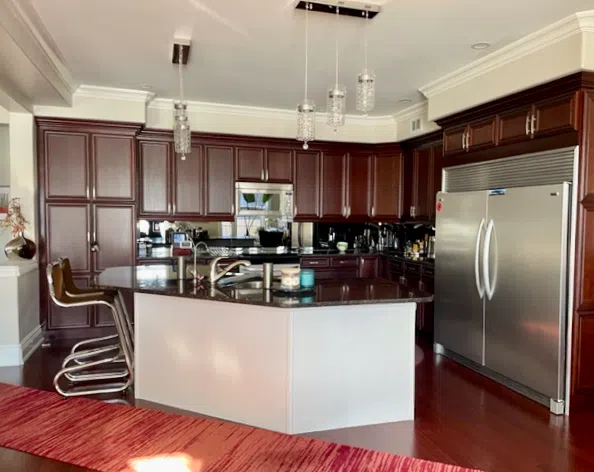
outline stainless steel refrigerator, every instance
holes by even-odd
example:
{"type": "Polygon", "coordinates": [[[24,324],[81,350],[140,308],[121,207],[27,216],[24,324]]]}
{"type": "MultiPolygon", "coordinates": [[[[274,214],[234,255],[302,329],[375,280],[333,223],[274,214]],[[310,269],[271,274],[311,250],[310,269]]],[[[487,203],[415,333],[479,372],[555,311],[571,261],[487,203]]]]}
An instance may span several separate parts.
{"type": "Polygon", "coordinates": [[[435,308],[435,351],[447,354],[524,394],[550,406],[552,413],[563,414],[565,399],[568,245],[571,191],[571,183],[455,193],[438,193],[436,221],[435,308]]]}

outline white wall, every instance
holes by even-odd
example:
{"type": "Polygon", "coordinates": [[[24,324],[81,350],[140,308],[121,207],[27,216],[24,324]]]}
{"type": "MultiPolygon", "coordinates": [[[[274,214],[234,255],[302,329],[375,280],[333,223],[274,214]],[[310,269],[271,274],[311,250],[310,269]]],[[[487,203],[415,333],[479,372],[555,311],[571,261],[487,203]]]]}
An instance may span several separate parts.
{"type": "Polygon", "coordinates": [[[9,128],[7,124],[0,124],[0,185],[10,185],[10,161],[9,138],[9,128]]]}
{"type": "Polygon", "coordinates": [[[38,270],[34,270],[21,276],[18,280],[19,331],[19,342],[23,343],[27,336],[39,327],[40,316],[39,313],[40,303],[39,298],[40,294],[39,283],[39,274],[38,270]]]}

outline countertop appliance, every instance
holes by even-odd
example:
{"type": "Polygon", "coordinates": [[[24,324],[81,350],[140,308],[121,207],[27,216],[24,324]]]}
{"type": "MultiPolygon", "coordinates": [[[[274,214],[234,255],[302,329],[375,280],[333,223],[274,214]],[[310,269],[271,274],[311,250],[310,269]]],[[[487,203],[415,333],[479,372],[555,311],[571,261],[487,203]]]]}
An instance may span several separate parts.
{"type": "Polygon", "coordinates": [[[292,221],[294,213],[294,197],[292,184],[281,184],[254,182],[236,182],[236,216],[264,216],[276,218],[281,218],[288,222],[292,221]]]}
{"type": "Polygon", "coordinates": [[[568,314],[568,237],[570,222],[571,183],[452,193],[441,192],[437,194],[435,285],[435,350],[470,366],[515,390],[548,406],[554,414],[563,414],[565,410],[566,356],[566,334],[568,314]]]}

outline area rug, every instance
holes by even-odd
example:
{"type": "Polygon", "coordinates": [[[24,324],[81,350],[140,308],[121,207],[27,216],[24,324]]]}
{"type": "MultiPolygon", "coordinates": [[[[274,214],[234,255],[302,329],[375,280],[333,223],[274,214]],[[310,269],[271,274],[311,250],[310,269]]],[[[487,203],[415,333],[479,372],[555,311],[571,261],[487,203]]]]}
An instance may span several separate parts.
{"type": "Polygon", "coordinates": [[[85,399],[64,399],[53,393],[0,383],[0,446],[104,472],[294,472],[298,471],[311,472],[470,472],[468,469],[306,438],[288,435],[237,424],[185,416],[85,399]]]}

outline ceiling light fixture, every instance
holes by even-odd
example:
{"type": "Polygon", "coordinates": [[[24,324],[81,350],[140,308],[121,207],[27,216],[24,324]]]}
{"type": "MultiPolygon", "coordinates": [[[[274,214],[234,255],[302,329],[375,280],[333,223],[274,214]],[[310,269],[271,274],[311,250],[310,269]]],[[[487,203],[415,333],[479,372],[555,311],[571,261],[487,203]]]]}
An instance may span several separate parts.
{"type": "Polygon", "coordinates": [[[363,112],[366,115],[375,108],[375,74],[368,69],[368,35],[369,15],[369,11],[367,10],[363,13],[366,19],[365,28],[365,38],[364,42],[365,60],[365,68],[357,77],[357,88],[356,92],[357,96],[356,103],[356,109],[363,112]]]}
{"type": "Polygon", "coordinates": [[[471,45],[471,48],[477,50],[481,50],[488,49],[490,46],[491,48],[491,43],[487,42],[478,42],[471,45]]]}
{"type": "Polygon", "coordinates": [[[174,101],[173,111],[174,115],[174,120],[173,127],[175,152],[181,155],[181,160],[186,160],[186,154],[191,153],[191,130],[188,116],[187,103],[184,99],[183,66],[187,64],[189,56],[190,42],[186,40],[178,40],[174,43],[172,63],[178,64],[178,68],[180,91],[180,101],[174,101]]]}
{"type": "Polygon", "coordinates": [[[328,89],[327,102],[327,109],[326,107],[327,117],[326,124],[330,126],[337,132],[338,128],[345,124],[346,104],[346,86],[339,84],[339,46],[338,23],[340,13],[340,9],[337,5],[336,10],[336,18],[335,27],[336,41],[335,64],[335,84],[332,88],[328,89]]]}
{"type": "Polygon", "coordinates": [[[308,22],[308,12],[312,9],[310,5],[306,3],[305,8],[305,91],[304,100],[297,105],[297,134],[296,139],[303,142],[303,149],[307,150],[309,146],[308,143],[315,140],[315,104],[313,100],[308,99],[308,31],[309,27],[308,22]]]}

